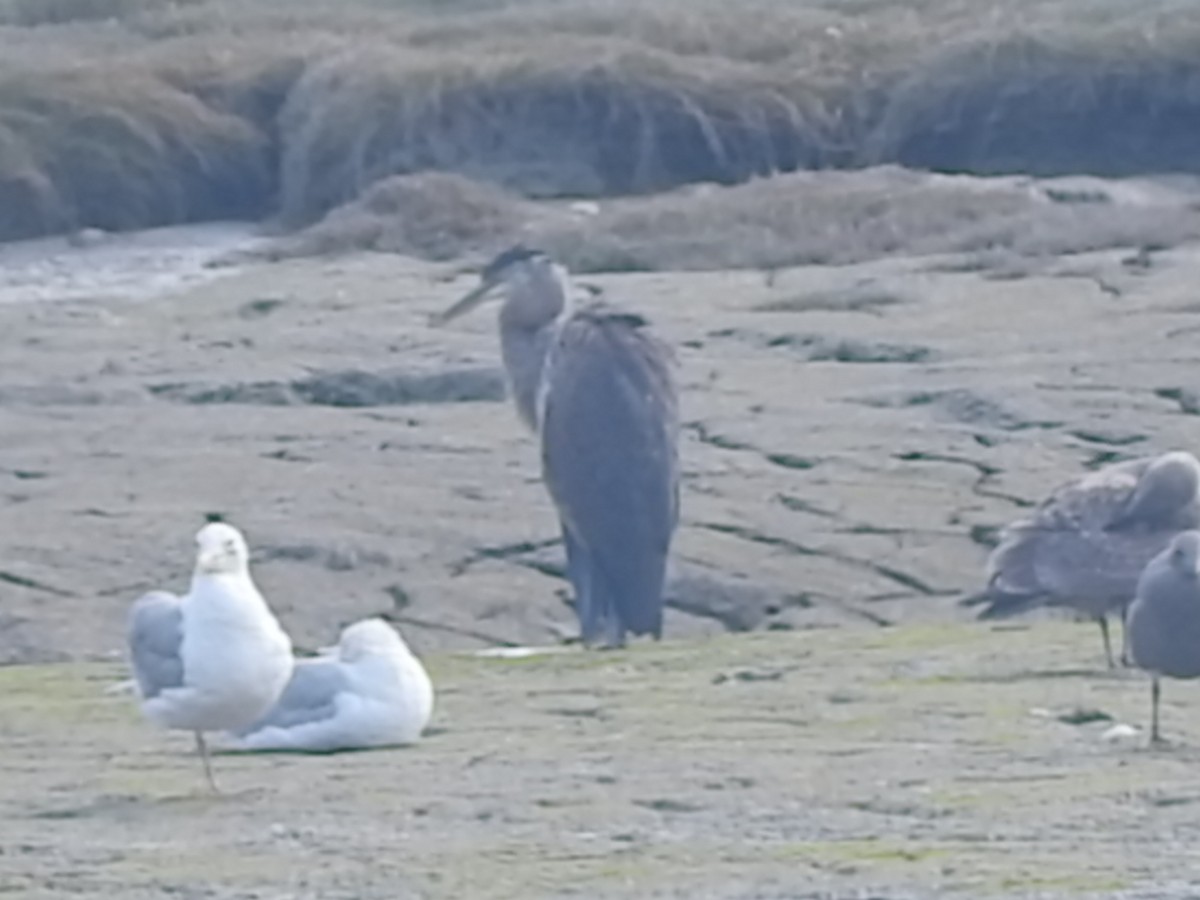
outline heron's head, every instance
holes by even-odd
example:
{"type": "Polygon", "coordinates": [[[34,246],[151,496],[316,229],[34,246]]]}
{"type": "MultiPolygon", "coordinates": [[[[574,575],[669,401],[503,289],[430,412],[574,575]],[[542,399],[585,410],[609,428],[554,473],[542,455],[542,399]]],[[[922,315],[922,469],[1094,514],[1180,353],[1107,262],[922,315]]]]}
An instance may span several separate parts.
{"type": "Polygon", "coordinates": [[[196,573],[207,575],[236,574],[245,573],[248,568],[248,550],[244,537],[235,527],[222,522],[212,522],[200,530],[196,537],[197,548],[196,573]]]}
{"type": "Polygon", "coordinates": [[[554,319],[564,310],[569,294],[569,282],[566,269],[541,250],[517,245],[498,255],[481,272],[479,285],[449,308],[431,318],[434,324],[443,324],[470,311],[488,299],[504,297],[506,303],[502,314],[507,322],[516,326],[536,328],[554,319]]]}
{"type": "Polygon", "coordinates": [[[341,661],[345,663],[354,663],[373,655],[382,655],[394,653],[405,645],[399,635],[390,625],[378,618],[370,618],[353,624],[345,628],[340,637],[338,654],[341,661]]]}

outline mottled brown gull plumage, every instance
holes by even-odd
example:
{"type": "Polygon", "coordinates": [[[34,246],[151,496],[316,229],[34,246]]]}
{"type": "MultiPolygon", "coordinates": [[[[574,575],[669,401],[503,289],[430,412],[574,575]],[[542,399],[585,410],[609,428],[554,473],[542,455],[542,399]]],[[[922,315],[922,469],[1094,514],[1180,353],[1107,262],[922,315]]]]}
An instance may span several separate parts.
{"type": "Polygon", "coordinates": [[[967,605],[986,604],[980,618],[998,618],[1017,614],[1038,606],[1067,607],[1089,616],[1100,625],[1109,666],[1114,665],[1106,620],[1114,612],[1122,614],[1133,598],[1142,569],[1183,530],[1200,527],[1200,464],[1192,454],[1180,451],[1117,463],[1073,479],[1057,488],[1030,516],[1011,523],[1004,531],[987,564],[987,588],[963,602],[967,605]]]}

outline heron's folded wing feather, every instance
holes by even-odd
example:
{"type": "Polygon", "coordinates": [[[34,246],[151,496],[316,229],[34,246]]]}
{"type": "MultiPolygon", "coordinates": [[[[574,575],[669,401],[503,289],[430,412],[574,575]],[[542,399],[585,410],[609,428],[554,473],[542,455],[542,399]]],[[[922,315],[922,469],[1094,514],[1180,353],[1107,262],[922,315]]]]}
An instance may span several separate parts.
{"type": "Polygon", "coordinates": [[[619,597],[628,597],[631,603],[646,602],[645,591],[661,592],[662,571],[678,517],[677,407],[668,351],[627,317],[584,313],[564,324],[547,366],[542,419],[542,454],[546,484],[567,527],[580,539],[619,597]]]}

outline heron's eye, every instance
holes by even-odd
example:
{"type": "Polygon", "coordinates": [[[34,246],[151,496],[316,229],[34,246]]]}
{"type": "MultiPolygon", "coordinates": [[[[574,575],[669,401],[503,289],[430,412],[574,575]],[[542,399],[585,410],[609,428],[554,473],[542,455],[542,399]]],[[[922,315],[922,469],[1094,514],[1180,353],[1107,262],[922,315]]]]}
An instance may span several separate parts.
{"type": "Polygon", "coordinates": [[[225,550],[231,553],[236,551],[236,544],[232,541],[227,541],[225,545],[225,550]]]}

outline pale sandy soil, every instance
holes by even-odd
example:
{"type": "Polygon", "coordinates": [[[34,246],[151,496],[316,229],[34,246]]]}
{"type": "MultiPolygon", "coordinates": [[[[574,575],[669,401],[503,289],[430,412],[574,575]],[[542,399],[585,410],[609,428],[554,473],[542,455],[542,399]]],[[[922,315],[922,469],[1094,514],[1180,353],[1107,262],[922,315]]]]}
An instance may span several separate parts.
{"type": "Polygon", "coordinates": [[[643,274],[587,278],[615,301],[647,314],[678,349],[685,421],[683,518],[666,644],[614,654],[567,654],[533,662],[474,661],[448,654],[498,642],[551,644],[573,626],[561,596],[555,517],[537,477],[537,449],[502,398],[492,315],[433,330],[425,320],[473,283],[451,268],[381,256],[208,268],[255,238],[233,229],[204,247],[164,238],[182,273],[165,293],[145,259],[122,269],[123,238],[82,249],[54,245],[62,291],[36,292],[38,255],[3,257],[0,317],[0,661],[77,664],[0,669],[0,731],[4,738],[0,886],[17,896],[352,897],[1187,897],[1192,891],[1196,745],[1189,686],[1168,686],[1168,728],[1185,744],[1160,753],[1099,738],[1111,722],[1074,726],[1056,718],[1079,707],[1142,725],[1148,692],[1136,674],[1103,674],[1093,626],[1036,622],[1014,633],[965,623],[956,598],[977,586],[990,534],[1067,474],[1120,455],[1196,446],[1200,247],[1066,257],[1016,271],[979,269],[979,258],[915,258],[775,273],[643,274]],[[431,663],[442,692],[436,733],[418,750],[317,759],[221,760],[233,797],[206,799],[185,737],[159,735],[137,719],[130,697],[102,693],[119,677],[123,618],[131,600],[150,586],[185,589],[194,530],[215,510],[247,531],[260,585],[302,647],[331,642],[340,623],[388,611],[431,663]],[[791,633],[721,636],[727,626],[791,633]]]}

